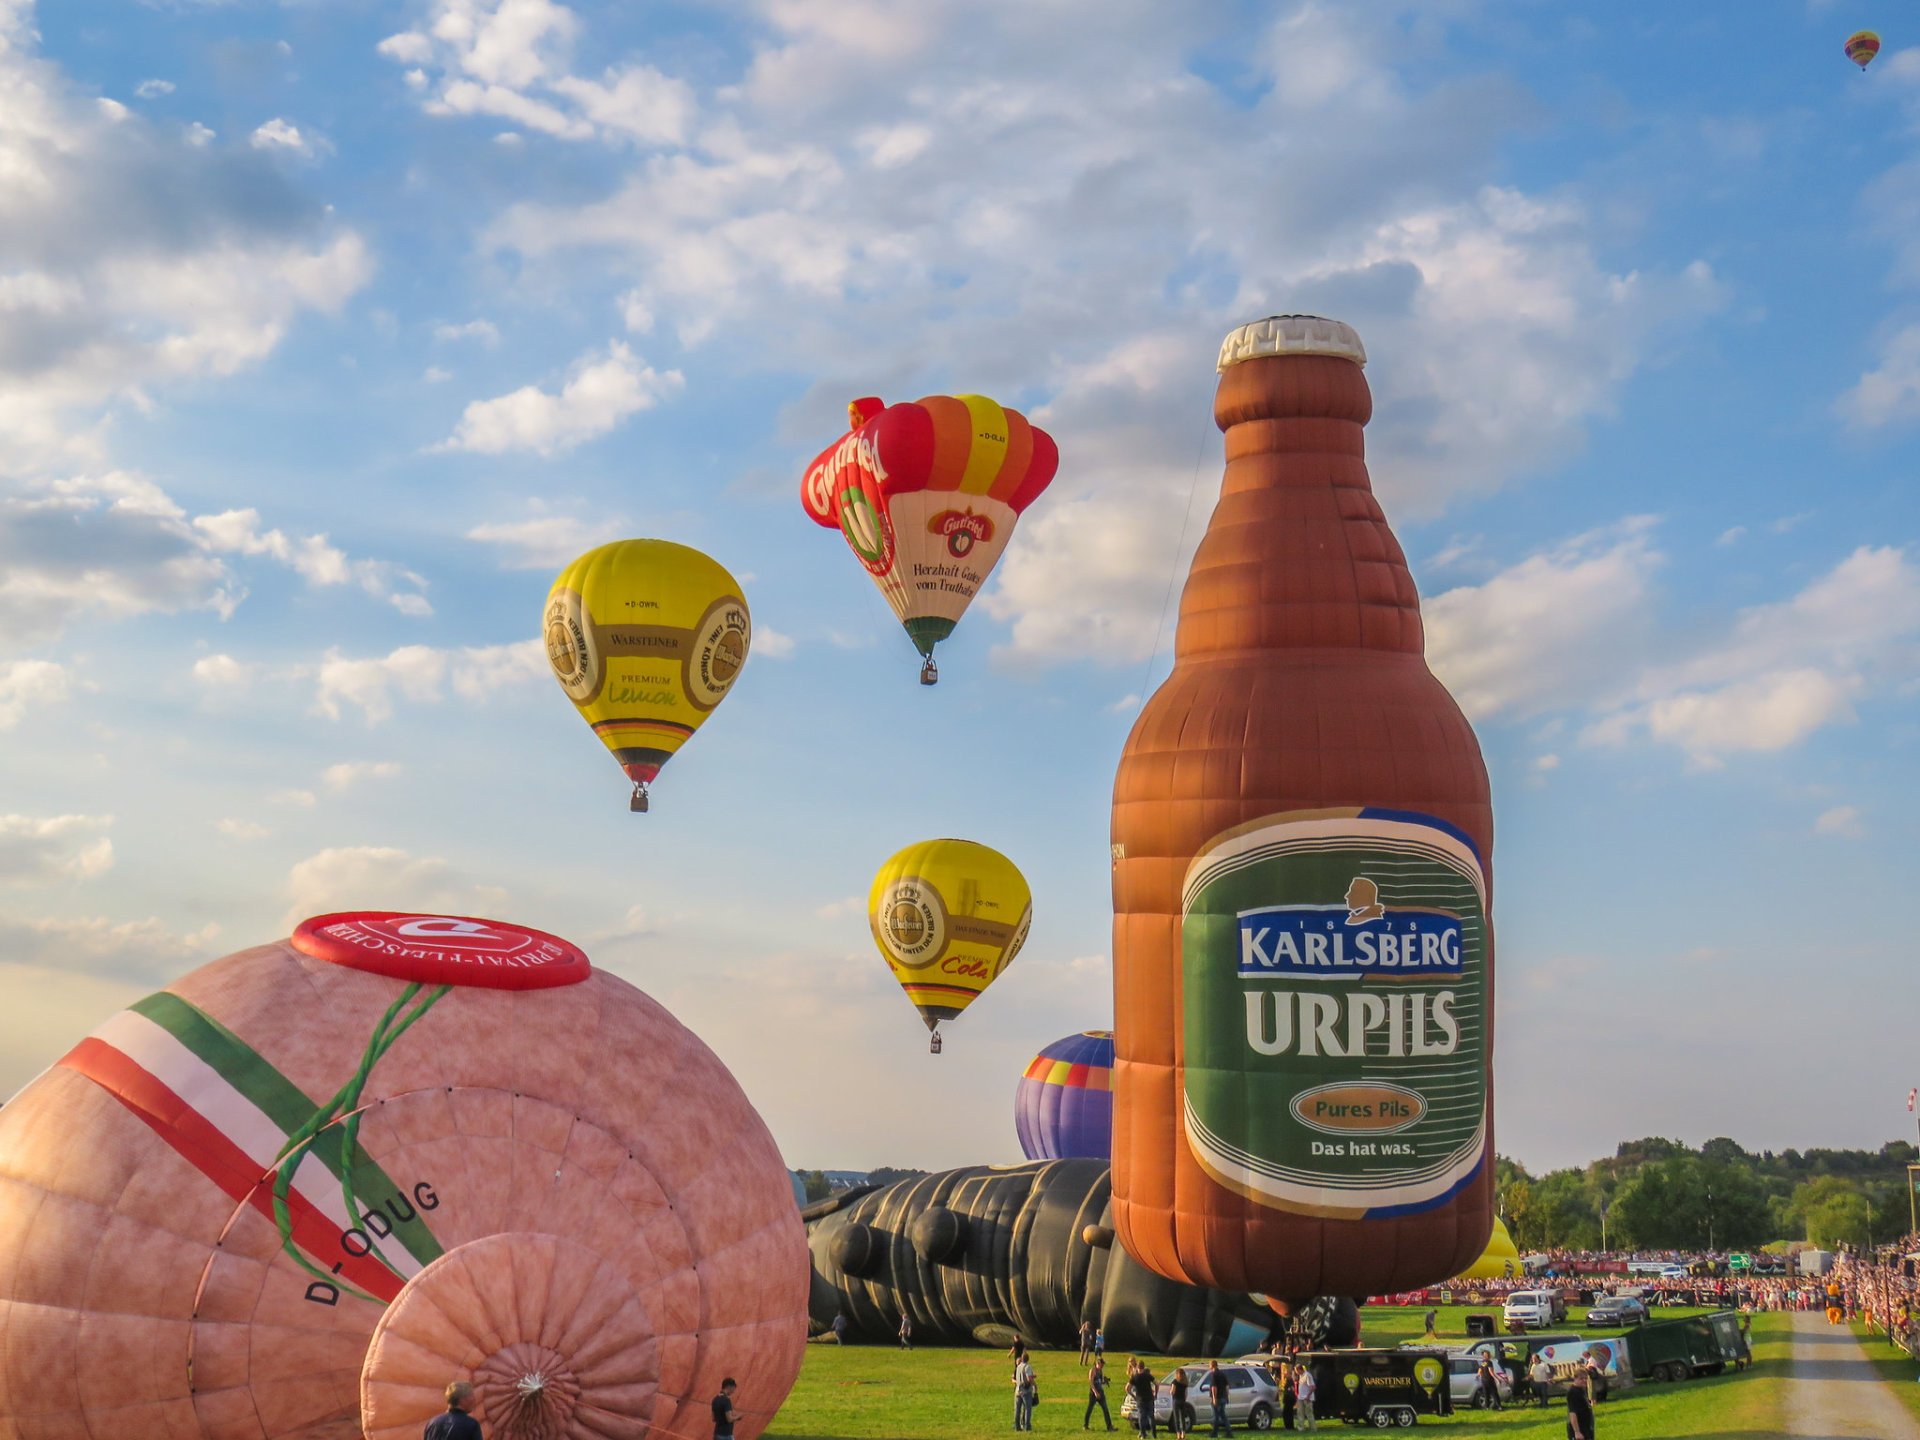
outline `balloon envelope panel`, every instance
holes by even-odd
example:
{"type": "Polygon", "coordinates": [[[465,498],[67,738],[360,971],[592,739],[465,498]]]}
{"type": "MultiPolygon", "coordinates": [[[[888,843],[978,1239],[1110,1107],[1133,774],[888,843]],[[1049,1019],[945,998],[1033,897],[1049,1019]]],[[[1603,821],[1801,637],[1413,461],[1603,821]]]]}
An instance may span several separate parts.
{"type": "MultiPolygon", "coordinates": [[[[804,1337],[805,1239],[773,1139],[718,1059],[656,1003],[605,971],[546,988],[510,990],[480,976],[540,963],[524,949],[467,955],[474,982],[415,981],[317,958],[286,941],[241,952],[203,967],[110,1019],[0,1111],[0,1323],[9,1362],[0,1375],[0,1414],[37,1438],[87,1440],[102,1433],[337,1440],[417,1436],[452,1379],[475,1379],[490,1436],[579,1435],[592,1415],[628,1439],[696,1429],[725,1373],[742,1381],[743,1434],[758,1434],[796,1376],[804,1337]],[[530,1409],[518,1382],[537,1372],[549,1386],[530,1409]]],[[[370,945],[387,943],[409,917],[336,917],[370,945]]],[[[516,927],[444,916],[410,920],[481,927],[480,946],[516,927]]]]}
{"type": "Polygon", "coordinates": [[[1111,1155],[1112,1127],[1111,1074],[1114,1042],[1109,1031],[1089,1031],[1066,1037],[1045,1047],[1029,1064],[1017,1086],[1015,1101],[1016,1130],[1024,1153],[1031,1160],[1083,1157],[1106,1159],[1111,1155]]]}

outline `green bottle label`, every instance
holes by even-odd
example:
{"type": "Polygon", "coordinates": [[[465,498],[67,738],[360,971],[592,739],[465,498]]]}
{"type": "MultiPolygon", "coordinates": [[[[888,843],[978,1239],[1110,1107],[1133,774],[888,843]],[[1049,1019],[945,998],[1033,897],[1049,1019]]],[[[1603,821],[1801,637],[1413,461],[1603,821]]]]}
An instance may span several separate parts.
{"type": "Polygon", "coordinates": [[[1288,812],[1239,826],[1210,840],[1188,868],[1183,895],[1184,1115],[1188,1142],[1198,1162],[1220,1183],[1266,1207],[1336,1218],[1416,1212],[1442,1203],[1479,1169],[1487,1142],[1490,933],[1482,862],[1470,837],[1432,816],[1364,807],[1288,812]]]}

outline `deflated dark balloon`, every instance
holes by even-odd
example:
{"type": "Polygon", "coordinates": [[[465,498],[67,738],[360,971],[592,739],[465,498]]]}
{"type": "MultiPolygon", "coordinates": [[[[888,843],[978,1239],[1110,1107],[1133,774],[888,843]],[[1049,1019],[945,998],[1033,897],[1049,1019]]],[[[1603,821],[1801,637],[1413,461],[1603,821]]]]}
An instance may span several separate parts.
{"type": "Polygon", "coordinates": [[[816,1334],[844,1313],[850,1340],[892,1344],[903,1314],[911,1318],[915,1341],[930,1345],[1008,1344],[1016,1334],[1036,1347],[1074,1347],[1083,1319],[1104,1330],[1107,1349],[1198,1355],[1246,1354],[1282,1330],[1287,1322],[1254,1297],[1185,1285],[1148,1272],[1112,1242],[1109,1165],[1099,1160],[1075,1159],[1000,1167],[965,1167],[832,1197],[805,1210],[813,1270],[809,1315],[816,1334]]]}

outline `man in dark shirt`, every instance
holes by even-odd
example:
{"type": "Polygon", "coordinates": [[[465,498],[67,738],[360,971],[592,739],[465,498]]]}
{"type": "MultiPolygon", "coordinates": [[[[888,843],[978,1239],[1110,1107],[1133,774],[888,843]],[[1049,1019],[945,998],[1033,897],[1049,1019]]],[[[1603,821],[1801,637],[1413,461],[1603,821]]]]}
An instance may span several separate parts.
{"type": "Polygon", "coordinates": [[[737,1382],[729,1376],[723,1381],[720,1392],[711,1402],[714,1440],[732,1440],[735,1409],[733,1398],[737,1382]]]}
{"type": "Polygon", "coordinates": [[[1089,1428],[1091,1416],[1097,1406],[1102,1414],[1108,1431],[1114,1429],[1106,1395],[1107,1383],[1103,1360],[1095,1360],[1089,1372],[1087,1405],[1083,1417],[1083,1429],[1089,1428]]]}
{"type": "Polygon", "coordinates": [[[1595,1440],[1594,1413],[1588,1398],[1586,1377],[1582,1371],[1576,1370],[1570,1382],[1567,1397],[1567,1420],[1566,1424],[1568,1440],[1595,1440]]]}
{"type": "Polygon", "coordinates": [[[482,1440],[481,1428],[468,1412],[474,1398],[474,1386],[466,1381],[457,1381],[448,1385],[445,1392],[447,1410],[429,1422],[425,1429],[424,1440],[482,1440]]]}
{"type": "Polygon", "coordinates": [[[1217,1361],[1210,1361],[1205,1383],[1210,1395],[1212,1412],[1212,1436],[1228,1435],[1232,1433],[1227,1414],[1227,1407],[1229,1395],[1229,1384],[1227,1376],[1219,1369],[1217,1361]]]}

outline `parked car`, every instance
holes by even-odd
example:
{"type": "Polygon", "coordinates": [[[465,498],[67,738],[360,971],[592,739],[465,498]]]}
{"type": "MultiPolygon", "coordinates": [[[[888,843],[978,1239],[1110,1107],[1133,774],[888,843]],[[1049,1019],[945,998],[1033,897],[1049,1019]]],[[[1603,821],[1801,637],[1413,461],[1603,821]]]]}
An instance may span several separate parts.
{"type": "Polygon", "coordinates": [[[1626,1295],[1614,1295],[1601,1298],[1587,1313],[1586,1322],[1589,1327],[1610,1327],[1645,1323],[1649,1317],[1648,1307],[1640,1298],[1626,1295]]]}
{"type": "MultiPolygon", "coordinates": [[[[1449,1387],[1454,1407],[1485,1408],[1485,1402],[1481,1394],[1478,1373],[1478,1355],[1455,1354],[1449,1357],[1449,1387]]],[[[1496,1363],[1494,1370],[1496,1389],[1503,1404],[1513,1400],[1513,1384],[1511,1375],[1496,1363]]]]}
{"type": "MultiPolygon", "coordinates": [[[[1262,1366],[1237,1363],[1220,1365],[1220,1372],[1227,1377],[1229,1388],[1227,1416],[1234,1427],[1265,1431],[1272,1426],[1280,1403],[1276,1384],[1262,1366]]],[[[1211,1415],[1211,1399],[1206,1389],[1208,1367],[1203,1362],[1174,1367],[1185,1372],[1188,1388],[1186,1407],[1187,1428],[1190,1432],[1211,1415]]],[[[1170,1425],[1172,1418],[1172,1369],[1155,1386],[1155,1424],[1170,1425]]],[[[1122,1402],[1121,1415],[1130,1420],[1138,1413],[1135,1397],[1130,1390],[1122,1402]]]]}
{"type": "Polygon", "coordinates": [[[1566,1317],[1565,1302],[1559,1290],[1518,1290],[1509,1294],[1503,1307],[1503,1319],[1509,1327],[1539,1328],[1563,1322],[1566,1317]]]}

